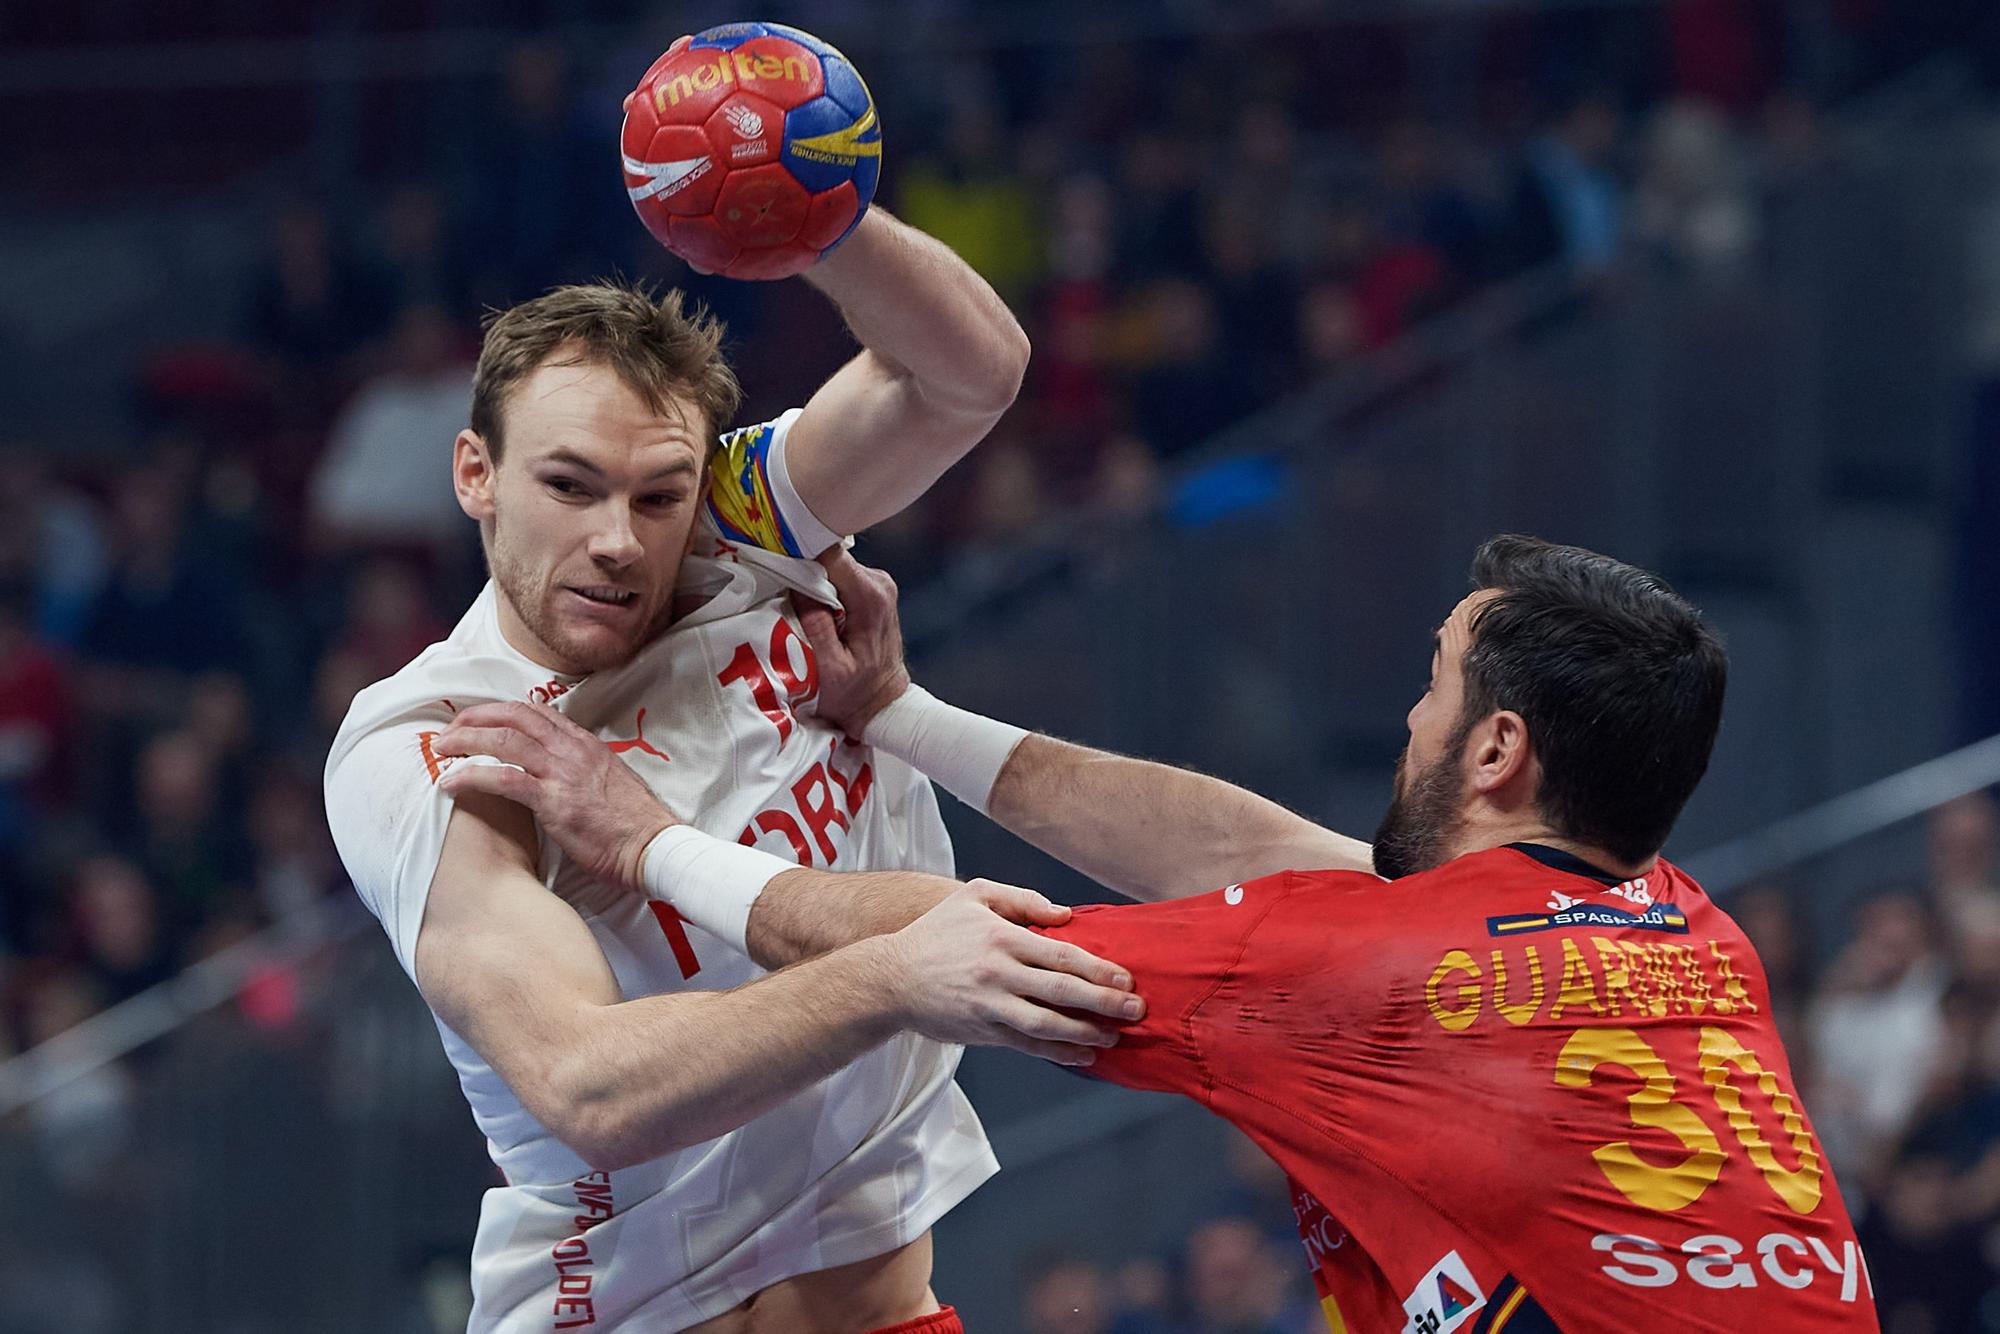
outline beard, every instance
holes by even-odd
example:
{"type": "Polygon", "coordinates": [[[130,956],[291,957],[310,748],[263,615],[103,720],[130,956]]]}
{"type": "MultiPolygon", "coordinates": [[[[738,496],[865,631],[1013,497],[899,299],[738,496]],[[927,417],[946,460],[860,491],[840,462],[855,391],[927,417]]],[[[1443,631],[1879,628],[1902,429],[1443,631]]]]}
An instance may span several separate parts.
{"type": "Polygon", "coordinates": [[[560,583],[551,572],[524,558],[502,539],[497,518],[486,554],[489,570],[501,596],[506,599],[530,634],[557,660],[559,671],[576,675],[587,675],[624,666],[663,629],[671,614],[671,597],[661,598],[661,605],[650,614],[635,621],[635,630],[628,636],[613,638],[602,633],[582,632],[566,623],[556,607],[564,594],[560,583]]]}
{"type": "Polygon", "coordinates": [[[1459,773],[1458,746],[1449,746],[1436,762],[1412,775],[1407,774],[1408,748],[1398,760],[1391,802],[1374,836],[1370,859],[1377,874],[1391,880],[1435,868],[1448,860],[1447,852],[1459,828],[1463,784],[1459,773]]]}

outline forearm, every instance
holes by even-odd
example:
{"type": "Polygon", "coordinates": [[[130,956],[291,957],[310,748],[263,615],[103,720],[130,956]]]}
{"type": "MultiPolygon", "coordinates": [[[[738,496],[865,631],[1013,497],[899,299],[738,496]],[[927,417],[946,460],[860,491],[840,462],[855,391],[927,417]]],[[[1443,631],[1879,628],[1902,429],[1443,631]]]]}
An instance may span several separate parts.
{"type": "Polygon", "coordinates": [[[1029,340],[994,289],[943,243],[897,220],[879,208],[872,208],[845,243],[806,274],[806,278],[837,304],[854,336],[874,355],[914,381],[927,405],[996,417],[1014,400],[1029,357],[1029,340]]]}
{"type": "Polygon", "coordinates": [[[846,873],[801,868],[780,874],[768,882],[749,911],[747,935],[748,953],[763,967],[774,968],[839,949],[855,942],[898,931],[944,900],[960,883],[949,878],[914,872],[846,873]]]}
{"type": "Polygon", "coordinates": [[[865,739],[920,769],[958,797],[1035,846],[1118,892],[1143,900],[1184,897],[1285,869],[1369,869],[1368,846],[1323,828],[1254,793],[1202,774],[1073,745],[957,709],[912,686],[869,721],[865,739]]]}
{"type": "Polygon", "coordinates": [[[1208,775],[1091,749],[1041,735],[1031,735],[1015,747],[993,784],[987,814],[1009,831],[1117,892],[1142,900],[1180,898],[1295,867],[1367,869],[1367,845],[1339,836],[1260,796],[1208,775]]]}
{"type": "Polygon", "coordinates": [[[562,1110],[560,1135],[595,1167],[608,1171],[651,1159],[734,1130],[888,1039],[903,1026],[889,951],[871,941],[800,965],[731,991],[678,993],[583,1009],[576,1017],[558,1065],[550,1072],[551,1098],[562,1110]]]}

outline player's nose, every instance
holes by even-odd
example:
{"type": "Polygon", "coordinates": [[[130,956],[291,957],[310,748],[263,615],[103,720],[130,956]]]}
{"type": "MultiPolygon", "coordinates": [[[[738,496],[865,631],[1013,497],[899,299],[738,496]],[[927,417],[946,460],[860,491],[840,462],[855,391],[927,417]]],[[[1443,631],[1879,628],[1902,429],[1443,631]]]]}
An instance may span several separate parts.
{"type": "Polygon", "coordinates": [[[602,518],[591,534],[588,549],[592,559],[611,566],[622,567],[635,563],[643,554],[643,547],[632,524],[629,514],[622,506],[604,506],[602,518]]]}

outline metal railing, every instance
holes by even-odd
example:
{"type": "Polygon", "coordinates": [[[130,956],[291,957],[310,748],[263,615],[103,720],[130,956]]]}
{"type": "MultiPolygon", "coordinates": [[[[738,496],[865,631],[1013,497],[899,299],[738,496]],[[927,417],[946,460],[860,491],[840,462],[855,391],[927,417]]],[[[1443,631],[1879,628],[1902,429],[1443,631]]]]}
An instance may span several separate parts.
{"type": "Polygon", "coordinates": [[[272,967],[289,965],[355,937],[375,923],[356,898],[345,894],[304,906],[280,922],[189,967],[173,977],[86,1018],[74,1026],[0,1064],[0,1118],[58,1091],[159,1039],[239,995],[253,978],[272,967]]]}

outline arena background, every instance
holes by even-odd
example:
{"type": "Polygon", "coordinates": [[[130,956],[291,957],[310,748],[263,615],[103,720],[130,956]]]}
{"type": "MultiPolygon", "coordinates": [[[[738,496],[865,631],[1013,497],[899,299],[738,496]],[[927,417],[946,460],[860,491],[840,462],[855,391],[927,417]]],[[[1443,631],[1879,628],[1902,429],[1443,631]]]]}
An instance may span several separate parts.
{"type": "MultiPolygon", "coordinates": [[[[674,35],[730,18],[776,17],[841,44],[871,81],[886,132],[883,202],[957,247],[1015,306],[1037,348],[1021,404],[932,497],[858,548],[902,580],[917,675],[951,700],[1094,743],[1204,766],[1364,836],[1378,819],[1433,625],[1458,595],[1475,541],[1505,529],[1590,545],[1663,571],[1728,633],[1734,676],[1717,761],[1669,849],[1726,896],[1762,952],[1808,1102],[1856,1209],[1888,1330],[2000,1329],[2000,818],[2000,357],[2000,12],[1987,0],[1320,0],[1065,5],[825,0],[759,12],[630,3],[29,4],[0,18],[0,1057],[0,1331],[421,1331],[461,1328],[478,1194],[495,1181],[424,1010],[343,879],[319,813],[319,766],[347,699],[445,630],[479,582],[476,545],[443,484],[482,308],[613,270],[687,285],[728,319],[753,419],[799,400],[851,347],[826,303],[805,287],[699,280],[657,249],[629,213],[614,162],[619,97],[674,35]]],[[[1314,1328],[1287,1198],[1263,1161],[1193,1107],[1096,1086],[1009,1054],[972,1053],[962,1075],[1007,1168],[939,1229],[937,1287],[979,1334],[1215,1334],[1314,1328]]],[[[1091,888],[954,808],[962,868],[1086,898],[1091,888]]]]}

